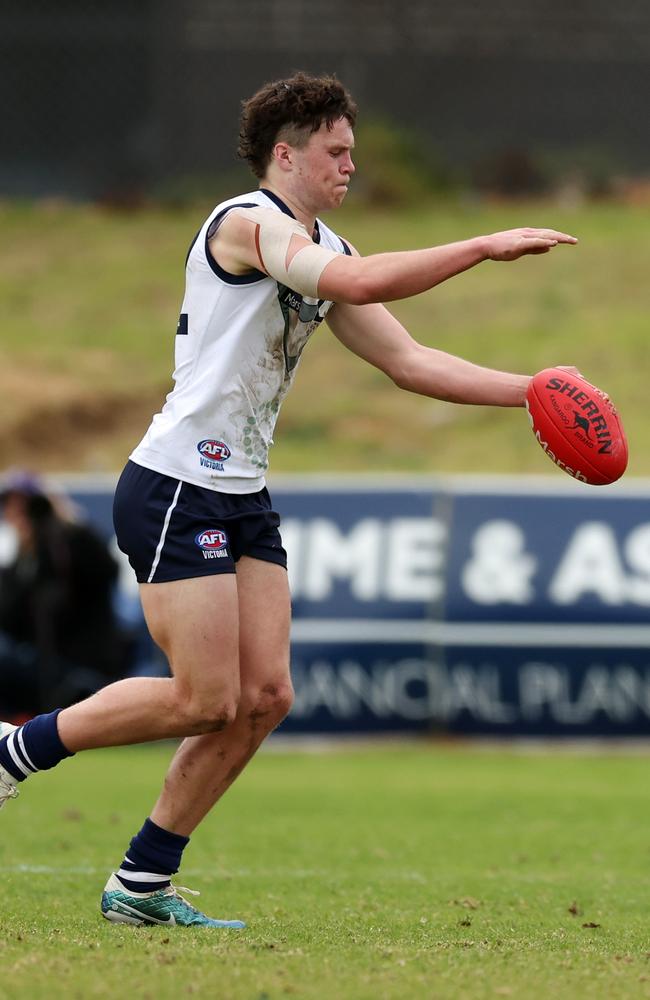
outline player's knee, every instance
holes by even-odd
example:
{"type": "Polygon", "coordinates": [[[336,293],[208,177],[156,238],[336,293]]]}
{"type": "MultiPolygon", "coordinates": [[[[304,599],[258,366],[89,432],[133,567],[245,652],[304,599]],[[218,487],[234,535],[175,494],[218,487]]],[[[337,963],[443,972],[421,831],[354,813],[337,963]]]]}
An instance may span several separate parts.
{"type": "Polygon", "coordinates": [[[289,712],[293,704],[294,694],[291,682],[284,678],[280,681],[269,681],[260,686],[243,692],[240,713],[245,712],[251,727],[255,729],[271,730],[276,727],[289,712]]]}
{"type": "Polygon", "coordinates": [[[221,698],[217,697],[213,699],[197,698],[189,699],[181,706],[181,714],[188,731],[193,734],[202,734],[212,732],[221,732],[233,723],[237,715],[238,705],[236,699],[221,698]]]}
{"type": "Polygon", "coordinates": [[[202,711],[201,723],[204,732],[221,732],[230,726],[236,719],[238,707],[235,701],[228,703],[217,704],[213,706],[209,706],[202,711]]]}
{"type": "Polygon", "coordinates": [[[294,700],[294,692],[293,687],[290,681],[286,681],[278,685],[268,685],[269,689],[273,689],[269,696],[272,698],[273,712],[279,721],[285,718],[291,710],[294,700]]]}

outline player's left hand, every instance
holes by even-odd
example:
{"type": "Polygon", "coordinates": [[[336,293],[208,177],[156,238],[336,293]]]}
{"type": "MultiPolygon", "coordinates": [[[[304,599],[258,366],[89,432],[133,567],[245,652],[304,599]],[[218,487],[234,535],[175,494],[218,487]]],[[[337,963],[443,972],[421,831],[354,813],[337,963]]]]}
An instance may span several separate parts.
{"type": "Polygon", "coordinates": [[[550,229],[522,228],[492,234],[486,237],[486,254],[489,259],[501,261],[510,261],[515,260],[524,255],[545,253],[559,244],[577,244],[577,238],[568,234],[550,229]]]}

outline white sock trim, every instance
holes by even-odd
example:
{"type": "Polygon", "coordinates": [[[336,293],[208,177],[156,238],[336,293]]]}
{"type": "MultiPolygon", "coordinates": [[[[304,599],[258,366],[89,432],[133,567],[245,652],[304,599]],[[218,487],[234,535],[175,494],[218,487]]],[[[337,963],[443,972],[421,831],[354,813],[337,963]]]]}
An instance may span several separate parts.
{"type": "Polygon", "coordinates": [[[22,727],[17,729],[14,735],[14,738],[17,739],[21,750],[29,768],[34,772],[40,770],[34,765],[26,751],[22,731],[22,727]]]}
{"type": "Polygon", "coordinates": [[[15,737],[15,733],[12,733],[7,739],[7,749],[16,767],[25,777],[30,776],[33,772],[24,765],[17,752],[14,746],[15,737]]]}
{"type": "Polygon", "coordinates": [[[115,874],[121,879],[125,879],[131,882],[140,883],[148,883],[169,882],[171,879],[171,874],[152,873],[139,871],[132,871],[121,868],[115,874]]]}

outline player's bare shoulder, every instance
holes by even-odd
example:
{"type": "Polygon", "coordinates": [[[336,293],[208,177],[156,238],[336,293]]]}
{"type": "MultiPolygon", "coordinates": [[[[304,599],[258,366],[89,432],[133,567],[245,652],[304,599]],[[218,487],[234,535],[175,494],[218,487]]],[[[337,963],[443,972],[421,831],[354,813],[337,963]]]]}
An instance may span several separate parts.
{"type": "MultiPolygon", "coordinates": [[[[259,268],[259,263],[255,240],[255,230],[251,222],[243,213],[248,210],[239,208],[233,208],[225,214],[208,241],[210,251],[214,257],[225,270],[232,274],[243,274],[259,268]]],[[[273,212],[269,208],[260,211],[273,212]]]]}

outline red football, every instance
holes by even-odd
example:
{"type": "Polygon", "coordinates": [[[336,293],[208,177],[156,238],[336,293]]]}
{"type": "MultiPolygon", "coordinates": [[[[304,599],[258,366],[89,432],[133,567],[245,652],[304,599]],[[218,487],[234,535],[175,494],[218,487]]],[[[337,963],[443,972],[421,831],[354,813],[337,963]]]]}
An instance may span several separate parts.
{"type": "Polygon", "coordinates": [[[527,390],[526,405],[531,420],[533,431],[540,445],[553,462],[575,479],[594,485],[610,484],[621,477],[627,467],[628,451],[625,433],[616,410],[606,395],[581,377],[559,368],[550,368],[537,373],[532,379],[527,390]]]}

